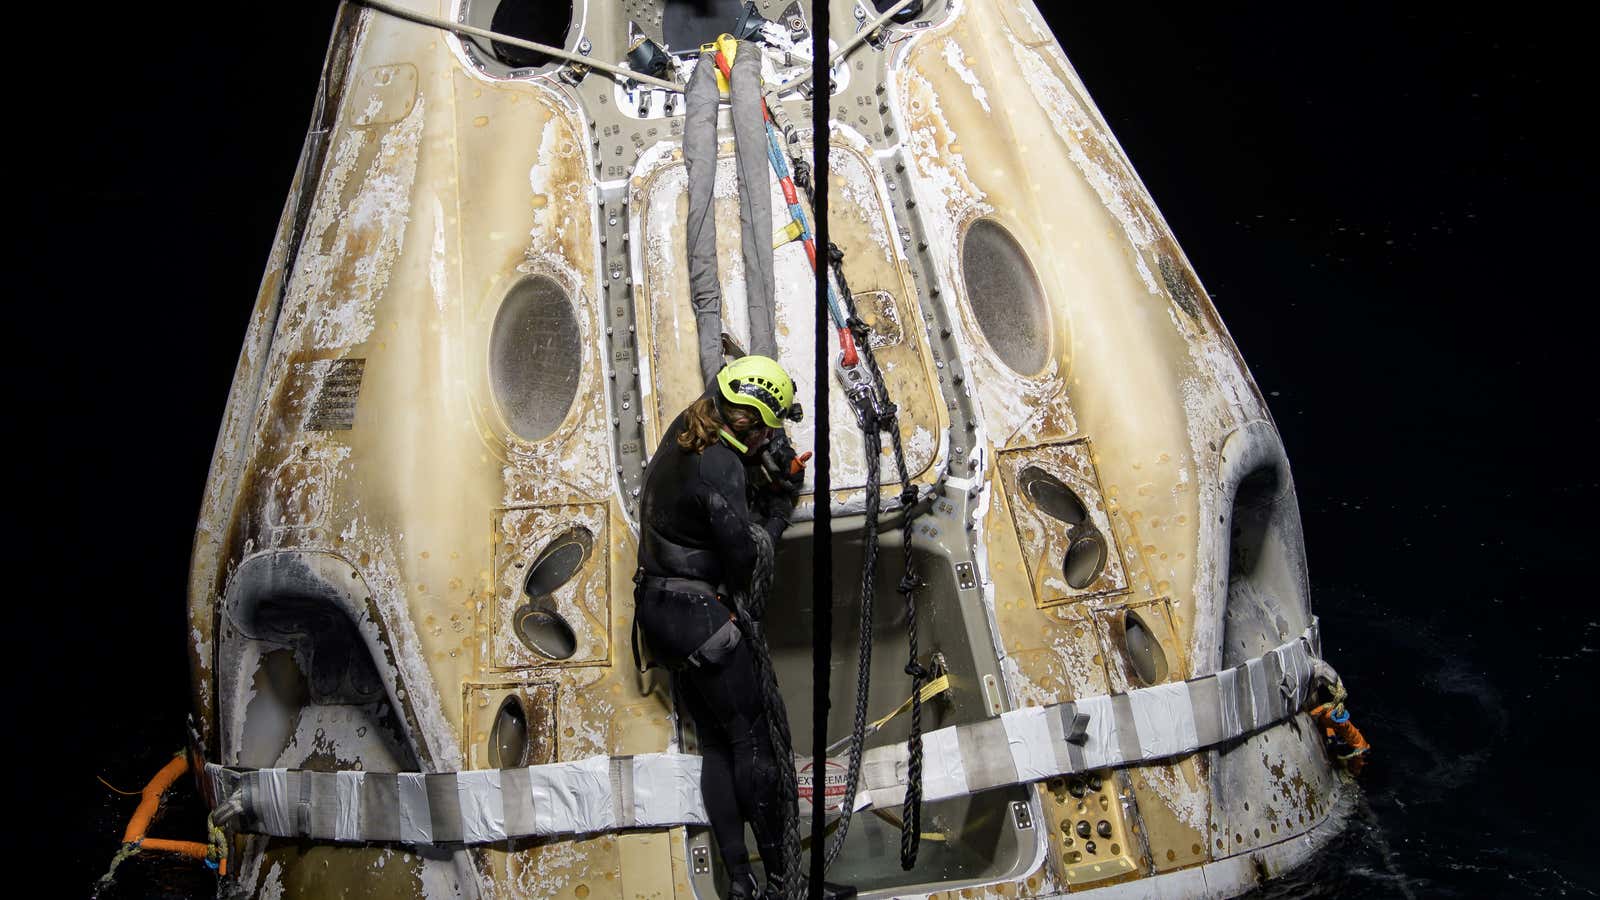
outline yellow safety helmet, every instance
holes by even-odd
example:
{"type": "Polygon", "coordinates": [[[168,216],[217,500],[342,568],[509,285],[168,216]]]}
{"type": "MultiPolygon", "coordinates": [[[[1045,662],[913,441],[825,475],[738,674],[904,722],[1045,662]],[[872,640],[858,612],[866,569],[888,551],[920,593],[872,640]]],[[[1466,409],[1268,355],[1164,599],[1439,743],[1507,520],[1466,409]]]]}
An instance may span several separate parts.
{"type": "Polygon", "coordinates": [[[733,361],[722,368],[717,374],[716,379],[722,398],[727,402],[756,409],[767,427],[780,428],[784,418],[799,420],[799,407],[793,403],[796,385],[775,360],[765,356],[747,355],[733,361]]]}

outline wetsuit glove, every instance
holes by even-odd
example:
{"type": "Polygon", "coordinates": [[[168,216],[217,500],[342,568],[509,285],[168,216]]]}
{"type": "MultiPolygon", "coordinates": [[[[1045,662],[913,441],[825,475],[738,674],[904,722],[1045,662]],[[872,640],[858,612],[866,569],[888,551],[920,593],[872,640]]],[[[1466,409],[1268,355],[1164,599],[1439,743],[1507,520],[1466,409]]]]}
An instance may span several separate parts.
{"type": "Polygon", "coordinates": [[[796,457],[791,455],[791,462],[787,465],[783,479],[787,493],[797,497],[803,488],[805,473],[805,464],[813,454],[809,451],[796,457]]]}
{"type": "Polygon", "coordinates": [[[765,527],[775,542],[790,523],[795,505],[795,497],[787,493],[771,495],[766,503],[766,511],[768,516],[765,527]]]}
{"type": "Polygon", "coordinates": [[[805,463],[811,456],[810,452],[798,456],[785,431],[777,431],[761,450],[761,466],[774,491],[798,496],[803,484],[805,463]]]}

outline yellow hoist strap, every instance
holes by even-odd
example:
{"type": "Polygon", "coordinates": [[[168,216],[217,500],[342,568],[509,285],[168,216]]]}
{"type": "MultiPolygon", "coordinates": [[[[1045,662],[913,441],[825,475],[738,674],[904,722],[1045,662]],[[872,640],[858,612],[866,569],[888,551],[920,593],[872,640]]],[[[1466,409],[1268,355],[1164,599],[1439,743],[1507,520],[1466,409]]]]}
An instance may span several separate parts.
{"type": "MultiPolygon", "coordinates": [[[[948,675],[941,675],[922,687],[921,692],[921,701],[925,703],[949,689],[949,682],[948,675]]],[[[877,731],[896,716],[910,708],[912,700],[909,696],[901,705],[887,715],[871,723],[870,730],[877,731]]]]}
{"type": "MultiPolygon", "coordinates": [[[[926,702],[950,689],[948,675],[941,675],[922,687],[920,693],[922,701],[926,702]]],[[[874,734],[896,716],[910,708],[912,698],[908,698],[900,706],[886,715],[868,724],[864,730],[863,738],[874,734]]],[[[846,736],[828,745],[827,751],[830,756],[849,743],[850,737],[846,736]]]]}
{"type": "MultiPolygon", "coordinates": [[[[700,52],[705,55],[721,51],[731,71],[731,68],[737,55],[738,43],[730,34],[723,33],[714,42],[700,45],[700,52]]],[[[707,60],[714,67],[716,79],[720,93],[726,97],[730,89],[729,81],[719,68],[715,66],[714,61],[707,60]]]]}

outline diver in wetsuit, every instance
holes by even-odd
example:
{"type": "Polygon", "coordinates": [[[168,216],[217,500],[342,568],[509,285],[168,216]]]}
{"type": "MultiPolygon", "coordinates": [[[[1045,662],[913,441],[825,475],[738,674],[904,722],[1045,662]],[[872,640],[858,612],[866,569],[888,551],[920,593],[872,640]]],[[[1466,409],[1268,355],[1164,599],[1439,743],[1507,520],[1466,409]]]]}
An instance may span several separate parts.
{"type": "Polygon", "coordinates": [[[640,545],[636,595],[636,621],[657,661],[673,671],[678,691],[688,708],[703,750],[702,791],[711,827],[732,883],[731,897],[759,897],[744,840],[745,822],[753,829],[770,888],[784,881],[779,775],[753,655],[734,622],[730,593],[746,591],[758,562],[758,540],[776,541],[788,524],[803,474],[781,431],[783,419],[797,417],[793,381],[772,358],[747,355],[723,367],[706,393],[673,421],[646,470],[640,504],[640,545]],[[776,489],[748,493],[747,468],[769,442],[781,450],[776,489]]]}

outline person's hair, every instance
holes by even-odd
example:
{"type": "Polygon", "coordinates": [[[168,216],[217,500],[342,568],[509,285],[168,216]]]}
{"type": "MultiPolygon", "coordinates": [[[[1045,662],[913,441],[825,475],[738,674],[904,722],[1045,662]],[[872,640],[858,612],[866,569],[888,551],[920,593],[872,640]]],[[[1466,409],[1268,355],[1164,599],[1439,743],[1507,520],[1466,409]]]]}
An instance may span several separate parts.
{"type": "Polygon", "coordinates": [[[677,439],[679,445],[683,450],[699,453],[709,446],[721,440],[720,430],[725,426],[713,397],[704,396],[689,406],[685,413],[683,430],[677,439]]]}

